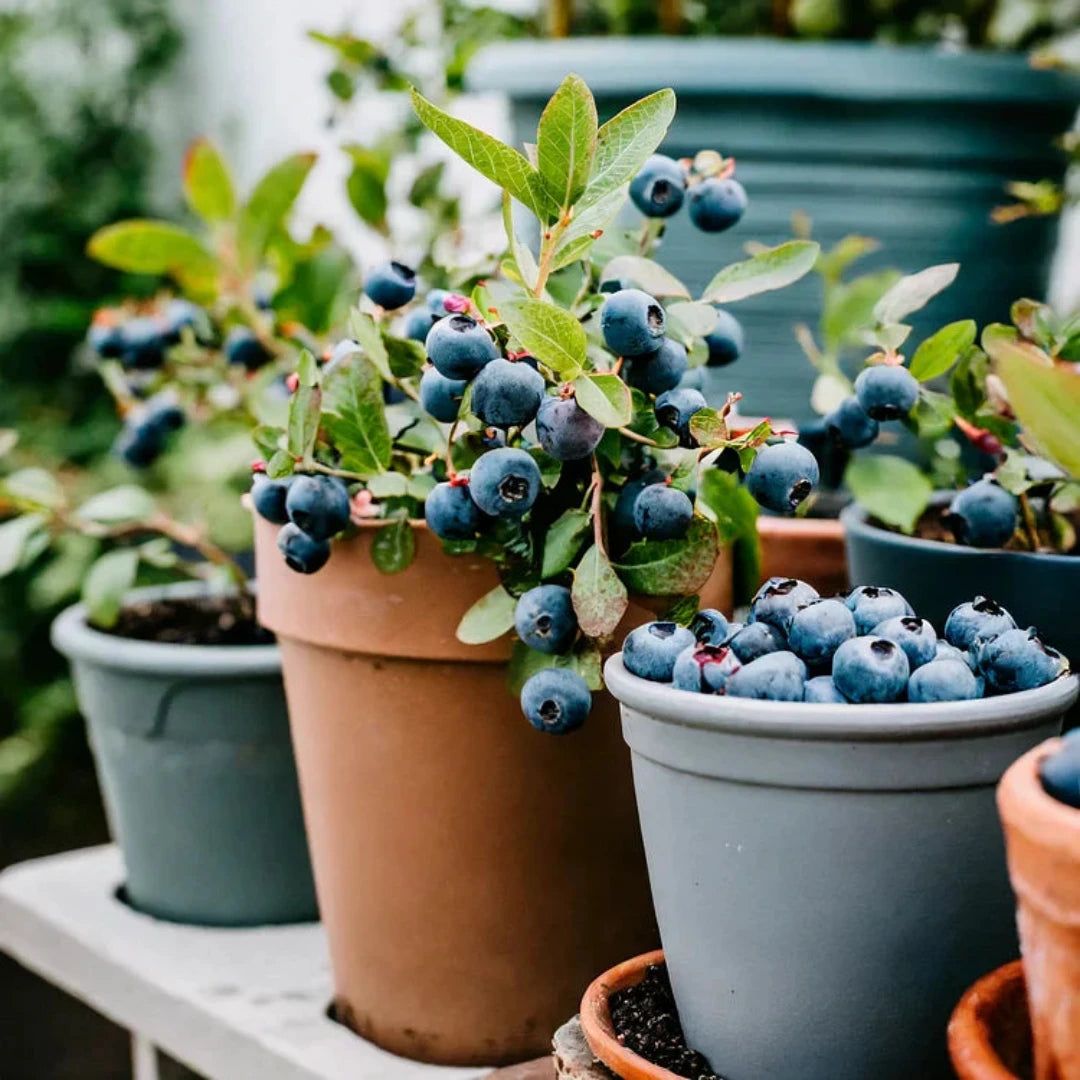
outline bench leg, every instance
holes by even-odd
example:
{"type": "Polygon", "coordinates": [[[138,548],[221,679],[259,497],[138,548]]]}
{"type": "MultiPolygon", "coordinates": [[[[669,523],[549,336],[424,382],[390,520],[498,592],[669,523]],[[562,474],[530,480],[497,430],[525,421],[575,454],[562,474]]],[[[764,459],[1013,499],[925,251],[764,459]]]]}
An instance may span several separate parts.
{"type": "Polygon", "coordinates": [[[134,1080],[159,1080],[159,1074],[157,1052],[155,1046],[144,1037],[134,1032],[132,1038],[132,1052],[133,1074],[134,1080]]]}

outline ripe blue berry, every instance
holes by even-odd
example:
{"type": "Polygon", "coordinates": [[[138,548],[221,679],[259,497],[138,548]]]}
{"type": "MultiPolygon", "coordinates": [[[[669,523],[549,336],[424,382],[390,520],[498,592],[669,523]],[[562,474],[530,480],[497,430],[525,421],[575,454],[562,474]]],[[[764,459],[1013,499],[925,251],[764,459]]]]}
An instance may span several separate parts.
{"type": "Polygon", "coordinates": [[[438,484],[428,494],[425,501],[425,519],[432,532],[441,539],[455,541],[473,539],[483,526],[485,519],[484,515],[471,497],[465,475],[460,475],[458,483],[444,481],[438,484]]]}
{"type": "Polygon", "coordinates": [[[175,298],[166,305],[162,316],[165,329],[166,341],[170,344],[178,343],[181,339],[181,331],[185,328],[190,328],[198,339],[205,339],[209,328],[206,314],[198,305],[181,298],[175,298]]]}
{"type": "Polygon", "coordinates": [[[648,485],[665,481],[667,476],[661,470],[653,469],[641,476],[627,481],[620,491],[609,521],[609,528],[613,543],[617,547],[626,548],[632,540],[640,538],[634,519],[634,507],[638,496],[648,485]]]}
{"type": "Polygon", "coordinates": [[[533,420],[544,398],[545,382],[543,377],[526,363],[497,358],[485,366],[476,377],[473,386],[471,404],[472,412],[486,424],[498,427],[525,426],[533,420]]]}
{"type": "Polygon", "coordinates": [[[908,700],[913,703],[927,703],[975,699],[982,696],[982,686],[965,662],[947,658],[933,660],[913,670],[908,683],[908,700]]]}
{"type": "Polygon", "coordinates": [[[458,416],[461,403],[468,384],[466,380],[448,379],[432,366],[425,369],[421,377],[419,392],[421,407],[435,419],[444,423],[452,423],[458,416]]]}
{"type": "Polygon", "coordinates": [[[699,366],[694,368],[687,370],[680,380],[678,386],[683,388],[696,390],[700,392],[704,392],[706,385],[705,371],[703,367],[699,366]]]}
{"type": "Polygon", "coordinates": [[[894,642],[903,650],[913,671],[936,658],[938,641],[936,633],[930,622],[917,616],[904,615],[890,618],[881,622],[871,631],[874,636],[885,638],[894,642]]]}
{"type": "Polygon", "coordinates": [[[813,668],[828,662],[839,647],[846,641],[857,636],[854,616],[842,601],[831,599],[819,599],[812,601],[795,612],[788,627],[788,641],[791,651],[813,668]]]}
{"type": "Polygon", "coordinates": [[[660,395],[656,400],[655,413],[657,423],[674,431],[679,437],[680,445],[690,449],[697,444],[690,431],[690,421],[696,413],[707,407],[706,400],[701,392],[693,389],[675,388],[660,395]]]}
{"type": "Polygon", "coordinates": [[[587,685],[580,675],[567,668],[551,667],[538,672],[525,683],[521,693],[521,706],[526,719],[537,730],[551,734],[567,734],[581,727],[585,721],[591,708],[591,694],[587,685]]]}
{"type": "Polygon", "coordinates": [[[665,337],[655,352],[637,357],[625,363],[623,371],[626,381],[631,385],[647,393],[657,395],[673,390],[678,387],[688,369],[688,359],[686,350],[680,343],[665,337]]]}
{"type": "Polygon", "coordinates": [[[647,217],[666,218],[676,213],[683,204],[687,182],[685,168],[677,161],[664,155],[656,154],[650,157],[630,185],[629,194],[636,207],[647,217]]]}
{"type": "Polygon", "coordinates": [[[232,329],[227,336],[223,347],[225,356],[228,363],[244,367],[247,371],[255,371],[263,366],[272,358],[272,354],[249,327],[239,326],[232,329]]]}
{"type": "Polygon", "coordinates": [[[873,419],[879,421],[895,420],[908,415],[917,402],[919,390],[919,383],[904,366],[884,364],[866,368],[857,377],[854,385],[855,395],[864,411],[873,419]]]}
{"type": "Polygon", "coordinates": [[[550,455],[560,461],[570,461],[584,459],[591,454],[603,436],[605,429],[601,423],[578,406],[575,398],[544,397],[536,414],[536,429],[541,446],[550,455]]]}
{"type": "Polygon", "coordinates": [[[711,233],[724,231],[737,223],[742,217],[748,205],[747,195],[741,184],[736,179],[711,177],[696,184],[690,189],[688,211],[692,222],[700,230],[711,233]]]}
{"type": "Polygon", "coordinates": [[[292,476],[276,479],[268,477],[264,474],[255,474],[251,492],[254,509],[264,519],[274,524],[285,525],[289,520],[286,504],[287,493],[292,481],[292,476]]]}
{"type": "Polygon", "coordinates": [[[766,622],[750,622],[744,626],[732,628],[728,638],[724,643],[729,646],[741,662],[747,664],[763,656],[776,652],[787,651],[787,642],[785,634],[778,628],[766,622]]]}
{"type": "Polygon", "coordinates": [[[414,297],[416,290],[416,274],[412,269],[398,262],[388,261],[373,268],[365,280],[364,291],[373,303],[387,310],[394,310],[408,304],[414,297]]]}
{"type": "Polygon", "coordinates": [[[1058,749],[1042,759],[1039,764],[1039,774],[1042,785],[1046,793],[1058,801],[1068,806],[1080,809],[1080,738],[1075,731],[1067,735],[1058,749]]]}
{"type": "Polygon", "coordinates": [[[979,671],[983,676],[989,689],[997,693],[1006,693],[1034,689],[1047,684],[1068,670],[1068,664],[1058,651],[1044,644],[1033,627],[1025,630],[1017,628],[1006,630],[989,640],[979,642],[976,648],[976,658],[979,671]]]}
{"type": "Polygon", "coordinates": [[[741,665],[734,653],[727,647],[697,644],[686,648],[677,656],[672,675],[672,683],[675,688],[698,693],[723,693],[730,677],[740,669],[741,665]]]}
{"type": "Polygon", "coordinates": [[[546,584],[529,589],[519,598],[515,610],[515,629],[520,640],[529,647],[545,654],[556,654],[566,651],[574,641],[578,627],[569,589],[558,585],[546,584]]]}
{"type": "Polygon", "coordinates": [[[761,622],[774,626],[785,635],[796,612],[802,607],[819,598],[818,591],[808,584],[797,579],[778,577],[772,577],[759,588],[752,601],[749,618],[749,624],[761,622]]]}
{"type": "Polygon", "coordinates": [[[299,573],[308,574],[314,573],[323,567],[331,555],[331,546],[327,540],[314,538],[290,521],[284,525],[278,533],[277,546],[289,568],[299,573]]]}
{"type": "Polygon", "coordinates": [[[671,682],[675,663],[680,653],[687,648],[695,645],[694,634],[688,629],[668,620],[648,623],[635,629],[628,634],[623,645],[622,661],[629,672],[639,677],[653,681],[671,682]]]}
{"type": "Polygon", "coordinates": [[[791,513],[805,500],[819,481],[819,466],[812,453],[796,442],[786,441],[763,447],[757,454],[747,474],[746,482],[747,488],[758,503],[767,509],[779,513],[791,513]]]}
{"type": "Polygon", "coordinates": [[[1013,536],[1019,521],[1018,499],[994,480],[982,479],[955,495],[944,519],[959,543],[979,548],[995,548],[1004,546],[1013,536]]]}
{"type": "Polygon", "coordinates": [[[403,331],[406,338],[425,344],[429,332],[437,318],[425,306],[410,311],[404,320],[403,331]]]}
{"type": "Polygon", "coordinates": [[[723,308],[717,308],[717,322],[712,331],[704,338],[708,351],[708,365],[715,367],[727,366],[740,358],[745,346],[745,339],[743,327],[737,319],[723,308]]]}
{"type": "Polygon", "coordinates": [[[471,379],[488,363],[498,356],[495,344],[487,330],[471,317],[458,314],[439,320],[429,331],[426,342],[426,350],[429,359],[442,375],[450,379],[471,379]]]}
{"type": "Polygon", "coordinates": [[[187,419],[182,409],[170,400],[159,397],[148,402],[129,417],[114,444],[113,449],[126,463],[136,468],[147,468],[160,456],[166,446],[168,435],[182,427],[187,419]]]}
{"type": "Polygon", "coordinates": [[[124,367],[133,369],[146,370],[160,367],[164,360],[165,344],[163,333],[164,327],[159,320],[147,317],[135,317],[124,323],[121,330],[122,345],[119,359],[124,367]]]}
{"type": "Polygon", "coordinates": [[[906,690],[911,667],[903,650],[893,642],[881,637],[865,636],[848,640],[839,647],[833,658],[832,676],[835,686],[847,700],[853,703],[891,702],[900,700],[906,690]]]}
{"type": "Polygon", "coordinates": [[[992,599],[980,596],[973,601],[961,604],[954,608],[947,618],[944,629],[944,637],[948,643],[959,649],[970,651],[978,639],[987,640],[1005,631],[1016,628],[1016,623],[1010,613],[992,599]]]}
{"type": "Polygon", "coordinates": [[[601,311],[601,329],[607,347],[618,356],[631,357],[653,353],[658,349],[665,332],[666,320],[663,307],[652,297],[639,289],[632,288],[620,290],[608,296],[601,311]]]}
{"type": "Polygon", "coordinates": [[[849,704],[836,688],[831,676],[823,675],[808,679],[805,685],[803,700],[807,702],[829,704],[849,704]]]}
{"type": "Polygon", "coordinates": [[[117,358],[122,355],[124,347],[124,340],[123,329],[121,325],[106,320],[112,317],[103,314],[97,317],[89,329],[87,335],[88,345],[102,358],[117,358]]]}
{"type": "Polygon", "coordinates": [[[469,490],[474,501],[483,512],[491,516],[519,517],[529,510],[539,494],[541,483],[540,471],[534,459],[525,450],[504,447],[485,452],[474,463],[470,477],[469,490]]]}
{"type": "Polygon", "coordinates": [[[290,521],[316,540],[327,540],[344,529],[348,525],[350,517],[350,503],[346,486],[340,478],[320,474],[294,476],[286,497],[286,508],[290,521]]]}
{"type": "Polygon", "coordinates": [[[879,422],[868,415],[855,396],[846,399],[830,414],[825,419],[826,430],[835,443],[849,449],[856,449],[869,445],[877,438],[879,431],[879,422]]]}
{"type": "Polygon", "coordinates": [[[448,290],[435,288],[429,291],[424,301],[424,305],[430,313],[438,318],[444,317],[448,314],[448,310],[445,306],[445,302],[448,297],[452,295],[448,290]]]}
{"type": "Polygon", "coordinates": [[[695,615],[690,624],[690,629],[699,644],[718,645],[724,644],[731,632],[731,625],[722,613],[714,609],[702,609],[695,615]]]}
{"type": "Polygon", "coordinates": [[[969,651],[957,648],[946,641],[939,639],[936,646],[935,659],[955,659],[964,663],[975,673],[977,668],[974,658],[969,651]]]}
{"type": "Polygon", "coordinates": [[[895,617],[915,614],[910,605],[900,593],[890,588],[877,586],[858,586],[849,593],[845,602],[854,614],[858,633],[862,635],[869,634],[878,624],[895,617]]]}
{"type": "Polygon", "coordinates": [[[693,505],[687,494],[666,484],[654,484],[643,488],[634,505],[634,520],[637,531],[646,539],[657,540],[680,539],[686,535],[693,517],[693,505]]]}
{"type": "Polygon", "coordinates": [[[803,700],[805,690],[806,666],[793,652],[780,651],[764,655],[743,666],[728,679],[725,692],[728,696],[752,699],[795,702],[803,700]]]}

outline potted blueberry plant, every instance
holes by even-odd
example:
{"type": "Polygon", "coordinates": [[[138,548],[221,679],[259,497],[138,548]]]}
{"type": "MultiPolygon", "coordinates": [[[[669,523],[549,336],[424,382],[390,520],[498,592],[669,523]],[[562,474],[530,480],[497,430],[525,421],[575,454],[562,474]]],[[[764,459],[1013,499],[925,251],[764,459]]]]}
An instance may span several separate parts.
{"type": "Polygon", "coordinates": [[[741,540],[743,576],[755,583],[755,501],[791,513],[818,480],[814,456],[763,422],[743,430],[734,412],[735,392],[716,410],[684,378],[708,362],[720,304],[788,284],[810,270],[818,251],[811,241],[791,242],[720,270],[700,299],[648,256],[656,232],[611,225],[626,199],[669,208],[704,197],[704,212],[733,225],[746,202],[727,161],[709,152],[683,163],[652,155],[674,115],[674,94],[660,90],[599,126],[594,98],[580,78],[568,77],[545,108],[534,146],[525,155],[413,94],[417,115],[436,136],[503,190],[507,251],[489,273],[459,272],[452,291],[425,291],[410,267],[391,261],[370,271],[349,332],[322,364],[302,358],[286,425],[257,430],[267,473],[254,490],[259,617],[280,642],[321,908],[331,944],[340,1018],[394,1052],[446,1063],[504,1063],[539,1054],[598,964],[655,942],[630,780],[612,705],[599,691],[601,656],[621,627],[654,611],[686,616],[702,596],[711,607],[732,602],[732,547],[741,540]],[[514,201],[539,220],[539,250],[527,246],[513,224],[514,201]],[[429,325],[422,345],[404,332],[421,317],[429,325]]]}

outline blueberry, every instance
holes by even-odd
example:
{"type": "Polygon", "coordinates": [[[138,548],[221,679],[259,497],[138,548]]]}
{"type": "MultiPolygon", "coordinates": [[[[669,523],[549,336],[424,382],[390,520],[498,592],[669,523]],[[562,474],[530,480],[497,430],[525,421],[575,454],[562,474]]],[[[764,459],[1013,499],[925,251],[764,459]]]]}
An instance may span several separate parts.
{"type": "Polygon", "coordinates": [[[690,624],[690,629],[699,644],[720,645],[724,643],[731,633],[731,625],[723,614],[716,609],[702,609],[695,615],[690,624]]]}
{"type": "Polygon", "coordinates": [[[749,663],[763,656],[777,652],[788,651],[786,637],[782,631],[766,622],[752,622],[740,627],[733,627],[725,644],[729,646],[741,662],[749,663]]]}
{"type": "Polygon", "coordinates": [[[645,624],[631,631],[624,640],[622,658],[626,669],[638,677],[654,681],[668,682],[672,679],[675,662],[682,651],[695,645],[694,634],[688,629],[668,620],[645,624]]]}
{"type": "Polygon", "coordinates": [[[666,322],[664,309],[653,297],[636,288],[621,290],[609,295],[601,311],[601,329],[607,347],[618,356],[633,357],[655,352],[659,347],[665,331],[666,322]]]}
{"type": "Polygon", "coordinates": [[[701,392],[693,389],[677,388],[661,394],[656,400],[655,413],[658,424],[676,432],[683,447],[691,448],[697,445],[689,429],[690,420],[698,412],[707,407],[706,400],[701,392]]]}
{"type": "Polygon", "coordinates": [[[919,383],[904,366],[886,364],[869,367],[863,370],[855,380],[854,391],[859,404],[872,419],[879,421],[895,420],[908,415],[917,402],[919,391],[919,383]]]}
{"type": "Polygon", "coordinates": [[[935,659],[953,659],[958,660],[966,664],[972,672],[977,672],[977,667],[974,658],[969,651],[957,648],[946,641],[939,639],[936,646],[935,659]]]}
{"type": "Polygon", "coordinates": [[[978,548],[1002,548],[1012,537],[1018,525],[1018,499],[994,480],[982,479],[955,495],[944,519],[959,543],[978,548]]]}
{"type": "Polygon", "coordinates": [[[574,641],[578,626],[572,603],[570,590],[559,585],[545,584],[529,589],[519,598],[515,610],[515,629],[520,640],[529,647],[545,654],[554,654],[566,651],[574,641]]]}
{"type": "Polygon", "coordinates": [[[624,377],[629,384],[649,394],[662,394],[679,386],[688,369],[688,359],[686,350],[680,343],[665,337],[655,352],[636,357],[624,365],[624,377]]]}
{"type": "Polygon", "coordinates": [[[418,308],[409,312],[405,319],[403,326],[404,337],[421,343],[425,343],[429,332],[437,317],[426,308],[418,308]]]}
{"type": "Polygon", "coordinates": [[[182,427],[187,419],[182,409],[171,400],[159,397],[150,401],[129,417],[114,444],[113,449],[126,463],[136,468],[145,468],[152,464],[165,449],[168,435],[182,427]]]}
{"type": "Polygon", "coordinates": [[[163,327],[160,321],[147,317],[137,317],[127,321],[121,328],[122,346],[120,357],[121,363],[128,368],[146,370],[160,367],[164,360],[165,341],[163,335],[163,327]]]}
{"type": "Polygon", "coordinates": [[[700,366],[687,370],[678,383],[678,387],[704,392],[706,385],[705,370],[700,366]]]}
{"type": "Polygon", "coordinates": [[[122,327],[109,321],[109,317],[103,315],[95,319],[87,332],[87,341],[91,348],[102,358],[117,358],[122,355],[124,348],[124,337],[122,327]]]}
{"type": "Polygon", "coordinates": [[[1058,651],[1044,644],[1033,627],[1025,630],[1017,628],[1006,630],[988,640],[980,640],[976,649],[976,657],[979,671],[985,678],[988,688],[998,694],[1034,689],[1047,684],[1068,670],[1068,664],[1058,651]]]}
{"type": "Polygon", "coordinates": [[[609,519],[609,527],[614,539],[626,547],[632,540],[641,538],[634,520],[634,507],[638,496],[648,485],[666,481],[666,476],[662,470],[652,469],[642,476],[627,481],[620,491],[614,508],[609,519]]]}
{"type": "Polygon", "coordinates": [[[883,621],[873,628],[871,632],[874,636],[885,638],[894,642],[902,649],[907,657],[912,671],[936,659],[938,642],[936,632],[930,622],[917,616],[904,615],[891,618],[883,621]]]}
{"type": "Polygon", "coordinates": [[[747,488],[758,503],[767,509],[779,513],[792,513],[807,497],[819,481],[819,466],[812,453],[796,442],[784,441],[759,449],[747,474],[746,482],[747,488]]]}
{"type": "Polygon", "coordinates": [[[666,218],[676,213],[682,206],[686,192],[687,180],[685,169],[678,161],[664,155],[653,154],[630,183],[629,194],[636,207],[647,217],[666,218]]]}
{"type": "Polygon", "coordinates": [[[448,310],[445,306],[445,300],[452,295],[448,290],[442,289],[431,289],[425,298],[424,303],[426,308],[430,313],[438,318],[444,317],[448,314],[448,310]]]}
{"type": "Polygon", "coordinates": [[[944,636],[948,643],[961,650],[971,650],[977,639],[987,640],[1005,631],[1016,628],[1016,624],[1011,614],[993,600],[980,596],[973,601],[961,604],[951,611],[945,623],[944,636]]]}
{"type": "Polygon", "coordinates": [[[486,424],[498,427],[525,426],[535,418],[545,393],[545,379],[526,363],[497,358],[486,365],[476,377],[473,386],[471,404],[472,412],[486,424]]]}
{"type": "Polygon", "coordinates": [[[181,339],[181,333],[184,328],[189,328],[194,332],[197,339],[205,337],[208,322],[206,314],[198,305],[181,298],[174,298],[166,304],[162,317],[165,330],[165,340],[170,344],[177,344],[181,339]]]}
{"type": "Polygon", "coordinates": [[[458,416],[461,402],[468,384],[466,380],[448,379],[433,367],[428,367],[422,374],[419,389],[420,403],[423,409],[435,419],[444,423],[452,423],[458,416]]]}
{"type": "Polygon", "coordinates": [[[398,262],[389,261],[380,264],[371,270],[364,283],[364,291],[374,304],[388,310],[395,310],[409,303],[414,297],[416,290],[416,274],[412,269],[398,262]]]}
{"type": "Polygon", "coordinates": [[[265,365],[273,355],[249,327],[239,326],[232,329],[227,336],[223,348],[227,362],[244,367],[247,371],[255,371],[265,365]]]}
{"type": "Polygon", "coordinates": [[[634,505],[634,520],[637,531],[646,539],[657,540],[682,539],[686,534],[693,518],[693,505],[686,493],[666,484],[655,484],[644,487],[634,505]]]}
{"type": "Polygon", "coordinates": [[[745,190],[736,179],[711,177],[696,184],[690,189],[688,210],[691,221],[698,229],[709,233],[724,231],[737,223],[745,212],[748,202],[745,190]]]}
{"type": "Polygon", "coordinates": [[[450,379],[471,379],[488,363],[496,358],[498,354],[495,344],[487,330],[470,316],[458,314],[439,320],[431,329],[425,342],[428,357],[441,374],[450,379]]]}
{"type": "Polygon", "coordinates": [[[905,692],[911,668],[903,650],[893,642],[881,637],[864,636],[849,640],[840,646],[833,658],[832,677],[837,688],[848,701],[855,703],[890,702],[901,700],[905,692]]]}
{"type": "Polygon", "coordinates": [[[567,668],[551,667],[538,672],[528,679],[521,692],[521,706],[526,719],[537,730],[551,734],[567,734],[581,727],[585,721],[591,708],[591,692],[581,675],[567,668]]]}
{"type": "Polygon", "coordinates": [[[712,331],[704,338],[708,351],[708,365],[715,367],[727,366],[740,358],[745,346],[745,339],[743,327],[737,319],[723,308],[717,308],[717,322],[712,331]]]}
{"type": "Polygon", "coordinates": [[[632,283],[628,278],[611,277],[601,282],[599,290],[601,294],[610,294],[634,288],[632,283]]]}
{"type": "Polygon", "coordinates": [[[314,538],[290,521],[282,527],[277,536],[277,546],[290,569],[303,574],[315,573],[325,565],[331,553],[331,547],[328,540],[314,538]]]}
{"type": "Polygon", "coordinates": [[[823,675],[808,679],[805,685],[803,700],[807,702],[829,704],[847,704],[848,702],[836,688],[831,676],[823,675]]]}
{"type": "Polygon", "coordinates": [[[537,434],[541,445],[548,454],[560,461],[582,460],[591,454],[604,434],[605,428],[601,423],[578,406],[575,398],[545,397],[540,404],[536,417],[537,434]]]}
{"type": "Polygon", "coordinates": [[[878,624],[895,617],[915,614],[910,605],[900,593],[890,588],[870,585],[855,587],[847,596],[845,602],[854,614],[858,633],[862,635],[869,634],[878,624]]]}
{"type": "Polygon", "coordinates": [[[833,599],[816,599],[795,612],[788,627],[788,641],[791,651],[813,668],[829,661],[840,645],[856,636],[855,617],[842,601],[833,599]]]}
{"type": "Polygon", "coordinates": [[[772,625],[786,635],[790,622],[798,609],[819,598],[818,592],[810,585],[797,579],[778,577],[772,577],[760,587],[752,601],[748,623],[762,622],[772,625]]]}
{"type": "Polygon", "coordinates": [[[474,538],[484,523],[485,517],[471,497],[465,475],[460,475],[458,484],[446,480],[437,484],[428,494],[425,501],[425,519],[432,532],[443,540],[465,540],[474,538]]]}
{"type": "Polygon", "coordinates": [[[286,507],[287,494],[292,480],[292,476],[274,479],[261,474],[255,474],[251,492],[254,508],[261,517],[274,524],[283,525],[290,521],[286,507]]]}
{"type": "Polygon", "coordinates": [[[933,660],[913,670],[908,683],[908,700],[913,703],[927,703],[975,699],[981,697],[982,687],[968,666],[961,660],[947,658],[933,660]]]}
{"type": "Polygon", "coordinates": [[[697,644],[686,648],[677,656],[672,675],[672,683],[675,688],[698,693],[723,693],[730,677],[739,670],[741,665],[734,653],[727,647],[697,644]]]}
{"type": "Polygon", "coordinates": [[[726,687],[726,694],[731,697],[793,702],[803,700],[805,690],[806,666],[793,652],[779,651],[764,655],[743,666],[729,678],[726,687]]]}
{"type": "Polygon", "coordinates": [[[350,521],[350,502],[346,486],[340,478],[320,474],[295,476],[286,496],[286,508],[290,521],[316,540],[327,540],[344,529],[350,521]]]}
{"type": "Polygon", "coordinates": [[[869,445],[877,438],[879,431],[879,422],[868,415],[855,396],[847,398],[831,413],[825,419],[826,431],[836,444],[849,449],[856,449],[869,445]]]}
{"type": "Polygon", "coordinates": [[[1080,738],[1075,731],[1065,737],[1060,747],[1039,762],[1039,774],[1042,785],[1046,793],[1058,801],[1074,808],[1080,809],[1080,738]]]}
{"type": "Polygon", "coordinates": [[[518,517],[530,510],[539,493],[541,484],[540,470],[534,459],[525,450],[504,447],[485,452],[474,463],[470,476],[469,490],[474,501],[483,512],[491,516],[518,517]]]}

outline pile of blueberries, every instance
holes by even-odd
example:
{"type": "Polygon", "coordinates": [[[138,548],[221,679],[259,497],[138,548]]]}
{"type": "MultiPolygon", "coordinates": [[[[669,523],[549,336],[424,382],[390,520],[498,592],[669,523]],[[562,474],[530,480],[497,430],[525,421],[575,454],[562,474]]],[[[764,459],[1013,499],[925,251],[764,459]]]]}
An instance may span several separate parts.
{"type": "Polygon", "coordinates": [[[1047,794],[1068,806],[1080,809],[1080,727],[1067,734],[1058,748],[1051,754],[1043,758],[1039,764],[1039,774],[1042,785],[1047,794]]]}
{"type": "Polygon", "coordinates": [[[1041,641],[1034,628],[1022,629],[1002,606],[984,596],[958,606],[948,616],[941,639],[929,621],[918,616],[900,593],[888,587],[859,586],[844,597],[824,599],[810,585],[794,579],[772,578],[756,593],[746,623],[731,623],[717,610],[702,610],[687,628],[672,622],[651,622],[632,631],[625,640],[622,657],[627,670],[641,678],[670,683],[679,690],[775,701],[850,704],[901,702],[926,703],[965,700],[1038,688],[1069,672],[1067,659],[1041,641]]]}
{"type": "Polygon", "coordinates": [[[282,526],[277,539],[278,548],[290,569],[303,574],[314,573],[325,565],[331,554],[330,539],[345,529],[350,521],[350,498],[345,482],[337,477],[324,474],[295,474],[281,479],[271,479],[258,470],[254,475],[251,495],[255,512],[270,522],[282,526]]]}

